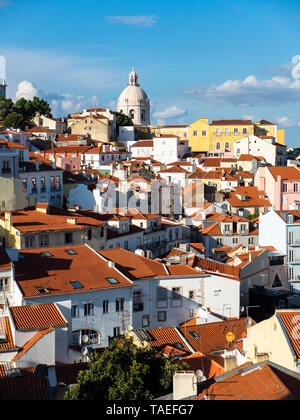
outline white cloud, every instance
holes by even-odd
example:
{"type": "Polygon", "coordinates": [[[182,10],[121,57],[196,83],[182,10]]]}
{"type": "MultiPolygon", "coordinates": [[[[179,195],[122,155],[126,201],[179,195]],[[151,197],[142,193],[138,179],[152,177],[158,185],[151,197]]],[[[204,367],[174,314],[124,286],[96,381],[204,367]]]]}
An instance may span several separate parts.
{"type": "Polygon", "coordinates": [[[255,116],[253,115],[244,115],[246,114],[242,115],[242,118],[246,120],[249,120],[254,121],[255,120],[255,116]]]}
{"type": "Polygon", "coordinates": [[[292,60],[290,77],[284,76],[275,76],[270,79],[264,80],[259,80],[253,75],[249,75],[243,80],[228,80],[221,84],[208,87],[188,87],[183,90],[183,94],[195,96],[199,99],[216,103],[228,103],[234,105],[247,106],[269,104],[279,104],[300,101],[300,56],[295,56],[292,60]]]}
{"type": "Polygon", "coordinates": [[[300,121],[290,120],[290,118],[285,116],[283,117],[277,117],[276,120],[280,126],[285,127],[283,128],[296,127],[300,127],[300,121]]]}
{"type": "Polygon", "coordinates": [[[158,19],[158,17],[153,15],[142,15],[138,16],[109,16],[105,18],[111,23],[116,24],[120,23],[133,26],[140,27],[151,27],[155,25],[158,19]]]}
{"type": "Polygon", "coordinates": [[[174,105],[170,107],[165,109],[165,110],[154,113],[153,115],[157,120],[161,120],[174,118],[178,118],[183,116],[186,115],[187,111],[183,109],[178,108],[178,107],[174,105]]]}
{"type": "Polygon", "coordinates": [[[18,86],[17,91],[15,95],[16,100],[23,98],[28,100],[32,100],[34,96],[38,96],[38,90],[36,86],[31,82],[25,80],[21,82],[20,82],[18,86]]]}

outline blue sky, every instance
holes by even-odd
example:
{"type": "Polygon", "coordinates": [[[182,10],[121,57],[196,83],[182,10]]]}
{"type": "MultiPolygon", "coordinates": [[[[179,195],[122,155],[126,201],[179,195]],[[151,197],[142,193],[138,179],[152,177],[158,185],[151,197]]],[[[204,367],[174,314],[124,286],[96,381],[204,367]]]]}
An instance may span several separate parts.
{"type": "Polygon", "coordinates": [[[49,100],[56,116],[64,116],[71,112],[90,106],[105,106],[114,108],[119,95],[128,82],[128,75],[133,62],[139,75],[140,84],[147,91],[152,107],[152,123],[179,124],[192,122],[202,116],[210,119],[237,118],[267,119],[279,123],[279,127],[286,129],[286,138],[288,145],[300,147],[300,4],[299,0],[212,0],[208,1],[148,0],[144,2],[133,0],[129,2],[118,0],[91,0],[87,2],[79,0],[0,0],[1,31],[0,54],[6,58],[8,91],[10,97],[38,94],[49,100]]]}

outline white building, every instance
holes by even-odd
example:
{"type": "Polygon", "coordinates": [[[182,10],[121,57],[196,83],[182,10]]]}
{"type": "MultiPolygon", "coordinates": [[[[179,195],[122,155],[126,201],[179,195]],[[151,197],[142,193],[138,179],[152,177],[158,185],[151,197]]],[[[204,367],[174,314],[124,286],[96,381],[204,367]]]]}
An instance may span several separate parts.
{"type": "Polygon", "coordinates": [[[117,111],[122,113],[130,117],[135,125],[141,125],[146,126],[150,125],[150,102],[146,93],[140,86],[138,83],[138,74],[132,68],[132,71],[129,75],[129,82],[127,87],[123,91],[120,96],[118,100],[117,111]]]}
{"type": "Polygon", "coordinates": [[[262,157],[270,164],[274,166],[286,166],[286,146],[280,144],[276,142],[275,138],[271,137],[267,137],[263,138],[252,135],[249,136],[234,142],[234,155],[239,156],[243,154],[248,154],[252,155],[256,157],[262,157]]]}

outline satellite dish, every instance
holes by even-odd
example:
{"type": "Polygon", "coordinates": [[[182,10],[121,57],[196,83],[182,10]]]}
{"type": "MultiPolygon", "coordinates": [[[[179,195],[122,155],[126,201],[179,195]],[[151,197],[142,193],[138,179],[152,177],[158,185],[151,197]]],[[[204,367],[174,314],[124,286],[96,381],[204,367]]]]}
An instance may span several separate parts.
{"type": "Polygon", "coordinates": [[[88,348],[87,347],[83,347],[81,351],[81,353],[83,356],[87,356],[89,353],[88,348]]]}
{"type": "Polygon", "coordinates": [[[204,375],[202,371],[202,369],[201,371],[200,369],[196,371],[195,374],[197,378],[197,381],[200,382],[206,381],[207,378],[204,375]]]}
{"type": "Polygon", "coordinates": [[[83,335],[82,338],[82,343],[86,344],[87,342],[88,344],[89,339],[87,335],[83,335]]]}

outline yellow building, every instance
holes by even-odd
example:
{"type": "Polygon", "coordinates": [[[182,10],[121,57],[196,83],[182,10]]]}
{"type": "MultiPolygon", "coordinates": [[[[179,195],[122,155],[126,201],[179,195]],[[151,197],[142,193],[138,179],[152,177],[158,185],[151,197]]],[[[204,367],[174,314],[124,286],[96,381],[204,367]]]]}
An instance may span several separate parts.
{"type": "Polygon", "coordinates": [[[298,373],[300,372],[300,311],[299,310],[277,310],[272,317],[248,328],[247,337],[247,358],[255,364],[267,360],[298,373]]]}
{"type": "Polygon", "coordinates": [[[281,129],[278,129],[278,125],[275,123],[270,122],[266,120],[262,120],[255,123],[255,128],[254,133],[256,136],[265,137],[273,137],[275,138],[277,143],[284,145],[285,143],[285,130],[281,129]]]}
{"type": "Polygon", "coordinates": [[[200,119],[189,125],[188,132],[189,146],[192,152],[200,152],[209,151],[210,141],[210,130],[208,118],[200,118],[200,119]]]}
{"type": "Polygon", "coordinates": [[[224,153],[225,151],[229,152],[234,150],[234,142],[250,135],[254,135],[254,124],[248,120],[216,120],[209,123],[207,118],[201,118],[189,126],[189,145],[192,151],[202,152],[209,151],[212,153],[224,153]]]}
{"type": "Polygon", "coordinates": [[[156,136],[160,134],[166,134],[173,135],[179,137],[180,140],[187,140],[188,138],[189,126],[187,125],[170,125],[162,126],[156,125],[158,126],[150,126],[151,135],[156,136]]]}

